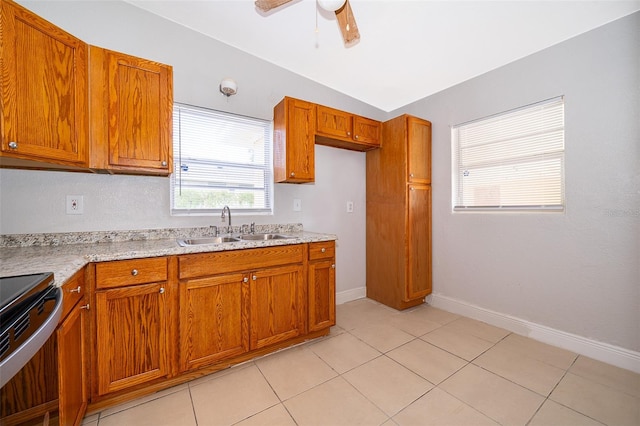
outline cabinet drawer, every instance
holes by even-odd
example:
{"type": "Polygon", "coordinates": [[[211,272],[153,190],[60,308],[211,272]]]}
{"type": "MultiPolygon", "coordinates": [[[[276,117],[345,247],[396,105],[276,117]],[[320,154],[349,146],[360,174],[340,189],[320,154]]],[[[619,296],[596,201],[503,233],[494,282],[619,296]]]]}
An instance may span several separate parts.
{"type": "Polygon", "coordinates": [[[325,242],[318,242],[309,244],[309,260],[326,259],[335,257],[335,241],[327,241],[325,242]]]}
{"type": "Polygon", "coordinates": [[[160,258],[148,258],[99,263],[96,266],[96,288],[107,288],[148,283],[158,282],[167,280],[167,258],[162,257],[160,258]]]}
{"type": "Polygon", "coordinates": [[[80,299],[84,297],[86,289],[84,277],[84,268],[75,274],[62,285],[61,288],[63,295],[63,311],[60,319],[63,320],[80,299]]]}
{"type": "Polygon", "coordinates": [[[267,267],[297,263],[303,263],[304,246],[300,244],[249,249],[217,252],[179,256],[179,278],[182,279],[233,272],[250,271],[267,267]]]}

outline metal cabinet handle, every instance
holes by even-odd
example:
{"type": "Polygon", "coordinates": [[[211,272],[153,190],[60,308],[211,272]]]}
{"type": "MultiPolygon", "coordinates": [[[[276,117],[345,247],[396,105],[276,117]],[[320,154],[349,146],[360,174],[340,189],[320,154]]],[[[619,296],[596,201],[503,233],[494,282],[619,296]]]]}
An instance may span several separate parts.
{"type": "Polygon", "coordinates": [[[334,264],[332,264],[331,267],[333,269],[335,269],[336,265],[334,264]]]}
{"type": "Polygon", "coordinates": [[[12,141],[8,143],[9,148],[12,149],[17,149],[18,147],[18,143],[14,141],[12,141]]]}
{"type": "Polygon", "coordinates": [[[132,277],[133,276],[137,276],[138,275],[138,271],[137,269],[133,269],[131,272],[132,277]]]}
{"type": "Polygon", "coordinates": [[[84,305],[83,305],[78,308],[83,309],[89,310],[90,309],[90,305],[88,304],[84,305]]]}
{"type": "Polygon", "coordinates": [[[75,292],[80,293],[81,291],[81,286],[79,286],[75,289],[73,289],[69,290],[70,293],[74,293],[75,292]]]}
{"type": "Polygon", "coordinates": [[[326,252],[326,248],[322,247],[324,248],[321,248],[321,252],[324,253],[326,252]]]}
{"type": "Polygon", "coordinates": [[[160,294],[164,294],[165,290],[164,286],[163,288],[162,286],[159,291],[160,294]]]}
{"type": "Polygon", "coordinates": [[[253,281],[256,281],[257,280],[257,276],[255,275],[253,275],[252,278],[253,281]]]}
{"type": "Polygon", "coordinates": [[[295,177],[295,173],[293,172],[291,172],[290,175],[291,177],[295,177]]]}
{"type": "Polygon", "coordinates": [[[356,140],[360,138],[359,137],[358,135],[355,135],[355,138],[356,140]]]}
{"type": "Polygon", "coordinates": [[[243,283],[247,283],[249,281],[248,277],[244,277],[243,279],[243,283]]]}
{"type": "Polygon", "coordinates": [[[167,162],[166,161],[162,161],[161,164],[163,166],[167,166],[167,162]]]}
{"type": "Polygon", "coordinates": [[[351,133],[349,132],[347,132],[347,136],[351,136],[351,133]]]}
{"type": "Polygon", "coordinates": [[[413,172],[412,174],[411,172],[409,175],[410,178],[413,178],[414,176],[413,172]]]}

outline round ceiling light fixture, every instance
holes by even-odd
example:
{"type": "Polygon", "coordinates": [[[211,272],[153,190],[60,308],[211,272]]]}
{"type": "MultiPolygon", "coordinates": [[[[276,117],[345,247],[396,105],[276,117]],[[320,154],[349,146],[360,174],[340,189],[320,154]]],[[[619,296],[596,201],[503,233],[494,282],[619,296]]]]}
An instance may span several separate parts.
{"type": "Polygon", "coordinates": [[[223,94],[227,97],[234,95],[237,93],[237,84],[233,79],[229,78],[224,78],[221,82],[219,88],[220,92],[223,94]]]}
{"type": "Polygon", "coordinates": [[[346,0],[317,0],[318,5],[323,9],[330,12],[334,12],[338,10],[343,7],[343,6],[346,2],[346,0]]]}

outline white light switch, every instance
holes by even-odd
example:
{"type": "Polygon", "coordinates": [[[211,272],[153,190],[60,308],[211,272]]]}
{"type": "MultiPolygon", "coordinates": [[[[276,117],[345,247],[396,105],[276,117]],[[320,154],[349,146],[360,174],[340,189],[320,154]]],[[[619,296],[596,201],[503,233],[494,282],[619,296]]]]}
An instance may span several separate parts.
{"type": "Polygon", "coordinates": [[[294,199],[293,202],[293,211],[302,211],[301,199],[294,199]]]}

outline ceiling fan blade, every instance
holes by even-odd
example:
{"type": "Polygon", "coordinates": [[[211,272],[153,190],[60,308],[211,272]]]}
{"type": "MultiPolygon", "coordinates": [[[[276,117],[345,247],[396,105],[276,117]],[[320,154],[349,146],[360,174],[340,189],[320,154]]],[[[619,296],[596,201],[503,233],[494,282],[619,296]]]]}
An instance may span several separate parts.
{"type": "Polygon", "coordinates": [[[345,45],[351,44],[355,42],[360,39],[359,31],[350,5],[349,0],[347,0],[343,6],[335,12],[338,22],[344,41],[345,45]]]}
{"type": "Polygon", "coordinates": [[[266,12],[274,8],[276,8],[289,2],[293,0],[256,0],[255,2],[255,6],[260,10],[266,12]]]}

